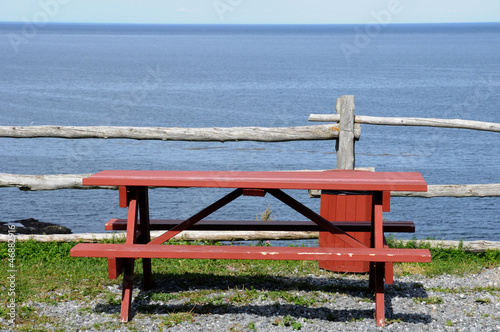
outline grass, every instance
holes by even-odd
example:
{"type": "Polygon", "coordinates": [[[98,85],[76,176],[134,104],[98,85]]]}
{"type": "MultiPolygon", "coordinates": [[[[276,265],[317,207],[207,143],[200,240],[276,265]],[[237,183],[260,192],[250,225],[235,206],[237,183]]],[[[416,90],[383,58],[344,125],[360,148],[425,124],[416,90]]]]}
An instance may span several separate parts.
{"type": "MultiPolygon", "coordinates": [[[[185,289],[167,293],[159,289],[139,295],[152,301],[178,300],[182,303],[164,314],[162,327],[170,327],[185,321],[192,321],[196,315],[209,312],[214,308],[230,305],[244,305],[256,300],[307,306],[320,306],[324,301],[319,293],[369,292],[367,287],[354,284],[344,286],[312,285],[304,278],[310,275],[338,278],[337,274],[319,269],[316,261],[261,261],[153,259],[154,280],[172,281],[186,285],[185,289]],[[189,287],[197,287],[193,292],[189,287]]],[[[53,304],[74,300],[86,302],[100,298],[109,306],[119,307],[120,296],[108,290],[108,286],[121,284],[121,277],[111,281],[107,277],[107,260],[103,258],[70,258],[69,251],[76,243],[38,243],[29,241],[16,243],[15,280],[16,321],[19,331],[44,330],[43,325],[48,323],[58,327],[53,318],[39,315],[29,303],[38,302],[53,304]]],[[[396,275],[420,274],[426,276],[433,276],[445,273],[459,275],[478,272],[482,269],[500,266],[500,250],[475,253],[454,249],[431,248],[433,263],[402,263],[394,265],[396,275]]],[[[11,263],[8,259],[7,243],[0,243],[0,316],[8,321],[8,295],[11,263]]],[[[285,317],[276,321],[279,326],[289,326],[297,330],[301,328],[301,323],[290,317],[285,317]]],[[[138,315],[154,315],[157,305],[139,307],[138,315]]],[[[142,264],[140,259],[135,266],[136,281],[140,283],[142,276],[142,264]]],[[[486,286],[477,290],[495,294],[500,291],[499,287],[486,286]]],[[[426,244],[410,242],[404,246],[426,248],[426,244]]],[[[439,303],[440,298],[418,300],[427,303],[439,303]]],[[[442,292],[456,292],[450,288],[433,289],[442,292]]],[[[390,246],[403,247],[395,241],[390,241],[390,246]]],[[[477,298],[478,303],[487,303],[487,299],[477,298]]],[[[369,297],[363,294],[361,301],[370,301],[369,297]]],[[[108,328],[120,327],[119,323],[108,328]]],[[[203,244],[220,244],[205,242],[203,244]]]]}
{"type": "Polygon", "coordinates": [[[412,248],[429,249],[432,256],[432,263],[400,263],[395,266],[395,275],[401,275],[418,274],[430,277],[444,274],[459,275],[477,273],[484,268],[491,268],[500,264],[500,250],[488,250],[484,252],[473,252],[462,250],[461,245],[457,248],[431,248],[430,242],[412,240],[403,245],[402,242],[392,239],[388,239],[388,245],[393,248],[412,248]]]}
{"type": "Polygon", "coordinates": [[[413,300],[415,303],[432,304],[442,304],[443,302],[443,301],[440,297],[434,296],[430,296],[432,297],[428,297],[424,298],[420,297],[413,298],[413,300]]]}
{"type": "Polygon", "coordinates": [[[499,291],[499,287],[491,286],[479,286],[468,288],[463,287],[453,288],[444,288],[440,286],[436,287],[429,289],[436,292],[441,292],[445,293],[456,294],[468,292],[475,292],[479,293],[484,292],[494,295],[499,291]]]}
{"type": "Polygon", "coordinates": [[[272,324],[279,327],[292,327],[293,330],[299,330],[302,328],[302,324],[291,316],[288,315],[282,318],[276,318],[274,322],[272,324]]]}
{"type": "Polygon", "coordinates": [[[270,203],[267,208],[261,213],[260,218],[260,220],[258,214],[256,217],[257,222],[258,221],[272,221],[276,220],[276,216],[272,216],[273,210],[270,209],[270,203]]]}

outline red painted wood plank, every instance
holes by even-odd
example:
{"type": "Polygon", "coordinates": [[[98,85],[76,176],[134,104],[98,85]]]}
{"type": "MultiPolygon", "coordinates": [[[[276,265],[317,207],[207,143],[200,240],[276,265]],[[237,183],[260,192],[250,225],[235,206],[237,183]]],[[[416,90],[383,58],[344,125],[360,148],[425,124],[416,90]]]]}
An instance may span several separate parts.
{"type": "MultiPolygon", "coordinates": [[[[349,200],[348,202],[348,196],[344,195],[338,195],[337,197],[336,208],[337,206],[336,214],[336,218],[332,220],[345,221],[347,221],[347,212],[348,210],[352,211],[354,210],[350,208],[352,207],[347,205],[353,203],[349,200]]],[[[355,213],[353,213],[352,218],[356,217],[355,216],[355,213]]],[[[349,219],[352,220],[354,219],[349,219]]]]}
{"type": "MultiPolygon", "coordinates": [[[[357,222],[363,222],[367,220],[371,220],[372,210],[372,193],[360,192],[332,191],[323,191],[321,197],[321,216],[334,223],[346,221],[357,222]]],[[[340,272],[355,272],[364,273],[369,271],[369,267],[368,262],[336,261],[320,261],[319,267],[326,270],[340,272]]],[[[327,232],[320,232],[319,237],[319,247],[326,247],[337,248],[344,247],[353,247],[347,244],[336,236],[327,232]]],[[[368,227],[365,223],[364,228],[344,229],[351,236],[368,247],[370,247],[370,243],[371,221],[368,227]]]]}
{"type": "Polygon", "coordinates": [[[372,195],[354,195],[356,198],[356,206],[355,204],[356,218],[352,220],[355,221],[360,221],[371,220],[371,216],[372,212],[371,210],[372,204],[372,195]]]}
{"type": "Polygon", "coordinates": [[[384,237],[383,230],[383,213],[382,209],[383,209],[382,205],[376,205],[375,204],[372,218],[374,219],[374,224],[373,222],[374,228],[374,247],[377,248],[382,248],[383,246],[384,237]]]}
{"type": "MultiPolygon", "coordinates": [[[[311,221],[260,221],[222,220],[202,220],[189,228],[189,230],[220,231],[324,231],[318,225],[311,221]]],[[[415,224],[411,221],[384,221],[383,232],[407,232],[411,233],[415,232],[415,224]]],[[[345,231],[370,232],[371,228],[371,221],[351,221],[337,222],[333,222],[333,224],[345,231]]],[[[168,230],[184,221],[182,220],[172,220],[150,219],[150,230],[168,230]]],[[[105,225],[105,230],[127,230],[127,219],[115,219],[108,221],[105,225]]]]}
{"type": "Polygon", "coordinates": [[[119,207],[124,208],[128,207],[129,200],[127,188],[125,186],[121,186],[117,189],[119,189],[119,207]]]}
{"type": "Polygon", "coordinates": [[[391,199],[390,191],[384,191],[383,193],[382,202],[383,208],[383,212],[390,212],[390,197],[391,199]]]}
{"type": "Polygon", "coordinates": [[[152,171],[130,170],[105,170],[82,180],[84,185],[115,186],[181,187],[243,188],[256,189],[304,189],[382,191],[427,191],[427,185],[421,174],[417,172],[371,172],[347,170],[312,171],[259,172],[227,171],[152,171]]]}
{"type": "Polygon", "coordinates": [[[243,189],[243,196],[251,196],[260,197],[264,197],[266,193],[266,191],[262,189],[243,189]]]}
{"type": "Polygon", "coordinates": [[[350,248],[286,247],[260,247],[238,246],[215,246],[193,245],[174,245],[112,244],[79,243],[70,250],[70,257],[84,257],[157,258],[188,259],[227,259],[260,260],[341,260],[381,262],[431,262],[430,250],[424,249],[350,248]]]}

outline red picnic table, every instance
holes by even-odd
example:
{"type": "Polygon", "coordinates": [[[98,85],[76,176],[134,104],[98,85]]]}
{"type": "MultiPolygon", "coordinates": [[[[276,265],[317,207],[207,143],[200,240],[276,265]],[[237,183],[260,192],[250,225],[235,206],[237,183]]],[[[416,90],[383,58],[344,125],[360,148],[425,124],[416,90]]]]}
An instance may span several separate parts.
{"type": "Polygon", "coordinates": [[[384,222],[382,213],[390,209],[390,191],[427,191],[427,185],[421,174],[416,172],[374,172],[343,170],[315,171],[268,171],[264,172],[250,171],[161,171],[105,170],[82,180],[85,186],[119,186],[119,206],[128,208],[128,219],[112,219],[106,225],[107,230],[127,230],[125,244],[106,244],[84,243],[77,244],[71,251],[72,257],[108,257],[109,278],[116,278],[124,272],[122,292],[121,322],[129,321],[131,307],[134,259],[143,259],[144,288],[151,288],[151,258],[194,259],[307,260],[319,261],[326,268],[357,272],[357,266],[345,267],[351,264],[364,264],[368,266],[370,288],[375,291],[376,321],[377,326],[385,326],[384,282],[392,283],[392,270],[387,270],[385,265],[392,266],[392,262],[431,262],[430,250],[418,249],[389,249],[384,240],[384,231],[410,231],[415,228],[411,222],[384,222]],[[269,247],[182,245],[161,245],[186,229],[193,230],[244,230],[319,231],[326,239],[320,239],[320,247],[269,247]],[[161,187],[234,188],[231,192],[186,220],[149,220],[148,187],[161,187]],[[203,220],[209,215],[240,196],[264,196],[267,192],[304,216],[308,221],[215,221],[203,220]],[[282,190],[286,189],[321,190],[321,214],[316,213],[293,198],[282,190]],[[167,230],[153,241],[150,237],[150,230],[167,230]],[[347,204],[341,202],[344,197],[356,197],[347,204]]]}

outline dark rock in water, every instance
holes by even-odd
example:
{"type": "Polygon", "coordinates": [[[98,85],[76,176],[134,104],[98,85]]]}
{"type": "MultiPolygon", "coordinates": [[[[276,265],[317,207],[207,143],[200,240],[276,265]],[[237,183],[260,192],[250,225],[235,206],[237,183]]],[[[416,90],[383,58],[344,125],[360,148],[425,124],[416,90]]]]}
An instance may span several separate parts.
{"type": "Polygon", "coordinates": [[[7,234],[11,228],[7,225],[16,225],[16,234],[70,234],[72,233],[70,229],[66,227],[51,223],[41,222],[33,218],[28,218],[30,219],[26,219],[9,222],[0,222],[0,234],[7,234]],[[22,226],[18,225],[21,224],[22,226]]]}

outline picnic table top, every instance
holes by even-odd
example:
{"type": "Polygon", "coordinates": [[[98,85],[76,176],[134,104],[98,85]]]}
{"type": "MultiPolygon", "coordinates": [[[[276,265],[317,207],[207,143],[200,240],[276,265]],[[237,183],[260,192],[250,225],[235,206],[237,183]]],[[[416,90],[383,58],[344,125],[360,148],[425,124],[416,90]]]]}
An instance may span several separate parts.
{"type": "Polygon", "coordinates": [[[299,189],[373,191],[427,191],[427,184],[420,172],[375,172],[348,170],[307,171],[185,171],[131,170],[105,170],[83,179],[83,185],[94,186],[136,186],[159,187],[190,187],[272,189],[299,189]]]}

